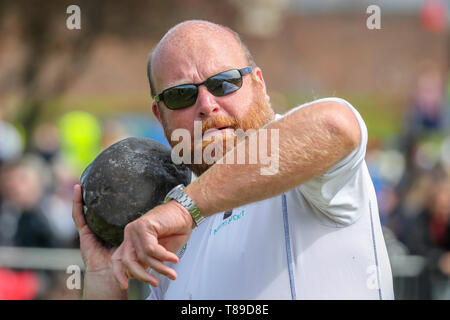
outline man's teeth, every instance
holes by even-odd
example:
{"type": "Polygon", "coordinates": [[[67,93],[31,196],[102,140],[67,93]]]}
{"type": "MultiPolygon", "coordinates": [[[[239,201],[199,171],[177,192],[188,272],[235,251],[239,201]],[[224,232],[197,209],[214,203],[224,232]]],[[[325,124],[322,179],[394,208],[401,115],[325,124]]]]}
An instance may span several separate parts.
{"type": "Polygon", "coordinates": [[[204,137],[207,136],[218,134],[218,132],[223,130],[232,129],[232,127],[228,126],[223,126],[225,127],[211,128],[205,131],[205,133],[203,135],[204,137]]]}

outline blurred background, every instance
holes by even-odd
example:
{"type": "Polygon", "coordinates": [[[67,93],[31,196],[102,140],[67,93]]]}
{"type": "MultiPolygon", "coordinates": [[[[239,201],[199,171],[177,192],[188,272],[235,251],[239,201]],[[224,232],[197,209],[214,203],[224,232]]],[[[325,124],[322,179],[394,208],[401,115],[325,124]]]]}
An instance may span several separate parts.
{"type": "MultiPolygon", "coordinates": [[[[281,114],[300,104],[322,97],[337,96],[346,99],[358,109],[367,124],[369,136],[366,160],[376,188],[381,220],[393,270],[396,299],[450,299],[450,66],[450,1],[446,0],[219,0],[190,0],[76,1],[52,0],[42,1],[0,0],[0,299],[80,299],[81,292],[68,265],[83,266],[78,248],[78,235],[71,217],[72,190],[82,171],[102,150],[118,140],[130,136],[150,137],[166,144],[162,130],[151,112],[151,99],[146,74],[146,62],[150,51],[169,28],[186,19],[204,19],[229,26],[242,35],[263,72],[274,109],[281,114]],[[66,25],[68,5],[77,4],[81,10],[81,29],[69,30],[66,25]],[[370,30],[366,22],[373,13],[365,11],[371,4],[380,7],[381,28],[370,30]]],[[[149,288],[134,282],[129,291],[132,299],[145,298],[149,288]]]]}

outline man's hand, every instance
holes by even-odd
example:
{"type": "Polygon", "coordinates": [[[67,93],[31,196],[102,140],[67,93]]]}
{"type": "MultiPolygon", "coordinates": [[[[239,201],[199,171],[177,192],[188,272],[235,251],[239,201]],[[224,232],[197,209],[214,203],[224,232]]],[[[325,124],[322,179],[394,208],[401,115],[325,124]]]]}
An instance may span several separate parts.
{"type": "Polygon", "coordinates": [[[126,299],[126,291],[121,290],[114,279],[111,264],[111,258],[116,248],[105,248],[97,239],[86,223],[83,213],[83,209],[81,187],[77,184],[74,188],[74,196],[73,201],[72,216],[78,230],[80,238],[80,248],[82,256],[86,269],[84,285],[84,298],[91,299],[126,299]]]}
{"type": "Polygon", "coordinates": [[[82,197],[80,185],[75,185],[74,190],[73,206],[72,211],[72,216],[78,230],[80,238],[80,248],[87,272],[100,272],[109,269],[111,258],[115,248],[105,248],[97,239],[86,223],[82,210],[82,197]]]}
{"type": "Polygon", "coordinates": [[[173,200],[151,210],[138,219],[130,223],[125,227],[124,236],[124,240],[112,257],[112,265],[115,277],[119,282],[122,289],[128,288],[128,278],[135,278],[139,280],[150,284],[155,287],[159,285],[158,279],[145,271],[150,268],[161,274],[166,276],[173,280],[178,276],[174,270],[162,262],[167,262],[178,263],[178,258],[175,253],[188,241],[194,225],[193,219],[187,210],[175,201],[173,200]]]}

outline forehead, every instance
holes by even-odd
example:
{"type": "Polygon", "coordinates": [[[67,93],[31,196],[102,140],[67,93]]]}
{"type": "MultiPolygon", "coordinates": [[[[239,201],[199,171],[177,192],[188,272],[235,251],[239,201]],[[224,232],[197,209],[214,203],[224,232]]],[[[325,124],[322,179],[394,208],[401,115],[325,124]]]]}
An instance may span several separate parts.
{"type": "Polygon", "coordinates": [[[236,38],[228,31],[224,29],[220,30],[208,28],[199,28],[195,27],[174,34],[170,34],[163,39],[155,51],[152,63],[152,73],[155,85],[158,92],[169,87],[185,83],[195,83],[200,82],[213,75],[226,70],[234,68],[242,68],[246,66],[247,62],[245,54],[236,38]]]}

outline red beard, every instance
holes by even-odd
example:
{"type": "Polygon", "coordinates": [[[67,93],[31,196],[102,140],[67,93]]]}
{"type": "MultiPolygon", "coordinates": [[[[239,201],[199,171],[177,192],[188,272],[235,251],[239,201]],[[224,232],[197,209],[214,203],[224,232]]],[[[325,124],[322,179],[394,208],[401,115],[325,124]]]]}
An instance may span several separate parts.
{"type": "MultiPolygon", "coordinates": [[[[254,84],[254,100],[245,115],[240,119],[229,117],[219,116],[202,121],[202,136],[208,130],[223,127],[229,127],[235,130],[240,129],[244,131],[251,129],[258,130],[270,122],[274,117],[274,112],[269,103],[264,98],[263,92],[254,84]]],[[[226,140],[231,138],[225,135],[222,138],[215,136],[212,141],[201,141],[201,154],[204,155],[204,151],[207,146],[212,143],[222,143],[223,149],[223,156],[228,150],[226,144],[226,140]]],[[[188,163],[185,164],[193,171],[196,176],[200,176],[214,164],[205,163],[202,155],[202,160],[200,164],[188,163]]],[[[194,141],[194,135],[191,135],[191,159],[194,159],[195,150],[200,147],[200,141],[194,141]]],[[[171,132],[168,130],[166,125],[164,125],[165,136],[173,148],[179,141],[171,141],[171,132]]],[[[235,147],[238,142],[236,135],[234,135],[233,147],[235,147]]]]}

